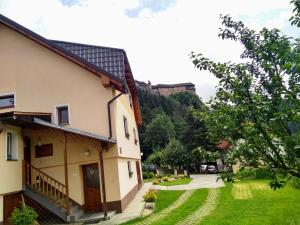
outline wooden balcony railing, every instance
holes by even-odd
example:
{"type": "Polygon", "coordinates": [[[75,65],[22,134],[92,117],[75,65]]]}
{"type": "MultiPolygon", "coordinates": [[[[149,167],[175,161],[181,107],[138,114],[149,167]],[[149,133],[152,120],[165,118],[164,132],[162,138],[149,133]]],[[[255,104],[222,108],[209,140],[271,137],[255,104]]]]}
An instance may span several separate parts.
{"type": "Polygon", "coordinates": [[[54,204],[58,207],[66,210],[67,214],[69,214],[70,210],[70,200],[68,195],[66,194],[67,192],[66,186],[60,182],[50,176],[39,169],[35,167],[29,163],[25,161],[23,161],[24,168],[24,172],[23,181],[25,185],[29,187],[34,191],[47,198],[54,204]]]}

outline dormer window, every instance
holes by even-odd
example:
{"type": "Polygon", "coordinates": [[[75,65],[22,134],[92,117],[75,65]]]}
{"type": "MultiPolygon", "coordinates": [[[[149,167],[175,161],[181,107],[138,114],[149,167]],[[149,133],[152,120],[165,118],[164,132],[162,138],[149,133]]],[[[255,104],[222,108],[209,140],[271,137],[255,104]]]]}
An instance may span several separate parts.
{"type": "Polygon", "coordinates": [[[8,95],[4,95],[0,96],[0,109],[6,108],[10,108],[15,107],[15,98],[14,94],[10,94],[8,95]]]}

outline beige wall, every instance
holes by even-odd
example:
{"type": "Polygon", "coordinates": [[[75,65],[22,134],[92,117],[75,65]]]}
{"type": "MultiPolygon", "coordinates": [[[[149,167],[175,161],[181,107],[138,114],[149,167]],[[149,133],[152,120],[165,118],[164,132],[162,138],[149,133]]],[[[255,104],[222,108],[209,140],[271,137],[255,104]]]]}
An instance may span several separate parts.
{"type": "Polygon", "coordinates": [[[53,121],[55,121],[56,110],[55,106],[69,104],[71,127],[95,133],[99,135],[108,136],[107,102],[112,98],[112,89],[103,87],[100,78],[46,48],[0,24],[0,95],[6,93],[16,93],[16,107],[12,109],[0,110],[0,113],[7,111],[42,112],[53,113],[53,121]]]}
{"type": "MultiPolygon", "coordinates": [[[[64,170],[64,151],[63,138],[62,134],[47,131],[45,132],[39,131],[35,133],[32,133],[31,137],[32,145],[31,152],[32,164],[57,180],[64,184],[65,183],[64,170]],[[39,138],[43,144],[53,144],[53,156],[39,158],[35,158],[35,146],[38,144],[39,138]]],[[[68,158],[68,173],[70,197],[77,202],[82,205],[84,204],[84,188],[83,181],[82,166],[85,165],[99,162],[99,152],[92,146],[89,143],[76,141],[74,138],[68,138],[67,150],[68,158]],[[88,151],[92,154],[89,156],[85,156],[85,151],[88,151]]],[[[104,163],[104,167],[107,195],[107,201],[111,201],[120,200],[119,182],[118,175],[118,167],[116,158],[105,159],[104,163]]],[[[111,151],[110,149],[108,152],[104,151],[104,155],[111,151]]]]}
{"type": "Polygon", "coordinates": [[[121,157],[139,159],[141,158],[140,153],[140,149],[139,142],[135,145],[134,140],[133,128],[135,128],[136,132],[137,140],[138,138],[138,131],[134,115],[134,111],[132,107],[130,107],[129,97],[128,93],[127,95],[123,95],[119,98],[117,100],[115,104],[115,113],[116,135],[118,142],[117,147],[118,145],[118,155],[121,157]],[[128,130],[130,135],[128,139],[127,136],[126,138],[125,133],[123,121],[123,116],[127,117],[128,123],[128,130]]]}
{"type": "MultiPolygon", "coordinates": [[[[0,109],[0,113],[11,111],[38,112],[53,113],[53,123],[56,119],[56,106],[68,104],[70,113],[70,127],[83,130],[107,137],[109,133],[108,125],[107,102],[119,92],[114,93],[111,88],[104,88],[100,78],[87,71],[64,58],[21,35],[0,24],[0,94],[16,93],[16,108],[0,109]]],[[[140,160],[140,151],[139,144],[134,144],[133,129],[134,127],[138,138],[138,132],[135,121],[134,112],[129,103],[129,95],[123,95],[113,103],[112,117],[114,137],[119,143],[115,145],[110,145],[110,149],[104,153],[104,164],[106,181],[107,201],[121,200],[137,183],[135,160],[140,160]],[[125,136],[123,122],[123,116],[127,116],[130,136],[128,140],[125,136]],[[128,179],[127,160],[132,160],[133,177],[128,179]]],[[[41,169],[51,176],[64,183],[62,137],[39,133],[32,136],[32,164],[41,169]],[[35,158],[34,147],[38,142],[39,136],[43,144],[53,143],[54,151],[54,157],[35,158]]],[[[98,162],[98,155],[96,150],[78,142],[68,144],[68,157],[70,197],[82,205],[84,202],[82,176],[82,165],[91,163],[98,162]],[[84,156],[84,152],[88,147],[92,153],[90,157],[84,156]]],[[[19,161],[15,162],[4,161],[3,150],[0,154],[0,171],[11,171],[4,174],[2,178],[9,181],[6,185],[0,185],[0,194],[20,190],[22,185],[21,158],[23,159],[23,146],[20,138],[19,161]]],[[[0,145],[4,145],[3,135],[0,135],[0,145]]]]}
{"type": "Polygon", "coordinates": [[[1,174],[0,191],[0,195],[7,193],[14,192],[22,190],[22,171],[23,149],[23,145],[21,133],[21,129],[13,126],[6,125],[3,131],[0,135],[0,168],[1,174]],[[6,134],[8,130],[15,132],[18,134],[18,160],[16,161],[7,161],[6,150],[6,134]]]}
{"type": "Polygon", "coordinates": [[[136,164],[135,160],[129,159],[125,159],[119,158],[118,161],[119,173],[119,177],[121,185],[121,198],[124,198],[127,194],[130,191],[138,184],[137,177],[136,164]],[[132,177],[129,177],[128,166],[127,162],[130,161],[133,174],[132,177]]]}

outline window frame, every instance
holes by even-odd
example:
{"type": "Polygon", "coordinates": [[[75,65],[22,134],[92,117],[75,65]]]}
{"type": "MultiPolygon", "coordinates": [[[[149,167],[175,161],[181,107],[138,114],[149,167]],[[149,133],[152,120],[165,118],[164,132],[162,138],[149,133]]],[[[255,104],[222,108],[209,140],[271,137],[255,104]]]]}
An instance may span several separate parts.
{"type": "Polygon", "coordinates": [[[13,97],[14,102],[13,105],[5,106],[0,106],[0,109],[13,108],[17,107],[16,106],[16,94],[14,93],[5,93],[0,95],[0,100],[3,99],[11,97],[13,97]]]}
{"type": "Polygon", "coordinates": [[[136,146],[138,142],[137,133],[137,129],[135,128],[133,128],[134,142],[136,146]]]}
{"type": "Polygon", "coordinates": [[[125,115],[124,117],[123,115],[123,123],[124,127],[125,137],[129,139],[130,135],[129,132],[128,120],[125,115]]]}
{"type": "Polygon", "coordinates": [[[133,177],[133,173],[132,168],[131,161],[127,161],[127,165],[129,178],[132,178],[133,177]]]}
{"type": "Polygon", "coordinates": [[[70,124],[70,108],[68,104],[64,104],[66,105],[62,105],[56,106],[56,114],[57,120],[56,120],[58,125],[61,126],[71,125],[70,124]],[[68,121],[64,123],[61,122],[61,110],[65,110],[63,109],[67,109],[68,121]]]}
{"type": "Polygon", "coordinates": [[[17,132],[13,130],[7,130],[6,133],[6,144],[5,148],[6,154],[6,160],[9,161],[18,161],[19,155],[19,137],[17,132]],[[9,133],[10,135],[10,156],[9,158],[8,145],[9,145],[8,141],[9,133]],[[15,147],[17,149],[12,149],[15,147]]]}

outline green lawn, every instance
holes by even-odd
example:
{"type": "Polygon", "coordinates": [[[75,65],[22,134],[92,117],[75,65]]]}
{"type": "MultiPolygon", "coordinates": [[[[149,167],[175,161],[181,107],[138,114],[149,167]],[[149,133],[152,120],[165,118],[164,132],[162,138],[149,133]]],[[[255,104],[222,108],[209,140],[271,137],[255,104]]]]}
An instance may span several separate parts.
{"type": "Polygon", "coordinates": [[[181,178],[183,179],[179,179],[171,181],[167,181],[159,184],[159,185],[164,186],[170,186],[181,185],[188,184],[193,180],[190,178],[181,178]]]}
{"type": "MultiPolygon", "coordinates": [[[[170,205],[178,199],[184,192],[185,191],[170,191],[160,190],[158,193],[157,199],[155,205],[154,213],[158,213],[169,206],[170,205]]],[[[134,224],[137,222],[141,221],[146,217],[141,217],[136,219],[135,219],[122,224],[123,225],[129,225],[134,224]]]]}
{"type": "MultiPolygon", "coordinates": [[[[227,182],[226,187],[220,189],[220,192],[216,208],[211,214],[205,217],[200,224],[209,225],[300,225],[300,190],[287,185],[285,188],[274,191],[269,187],[268,181],[264,180],[249,180],[232,184],[227,182]]],[[[185,202],[160,220],[151,224],[152,225],[171,225],[176,223],[193,214],[196,210],[200,208],[205,201],[208,193],[208,189],[199,189],[194,192],[185,202]]],[[[183,191],[159,191],[154,213],[158,213],[169,206],[179,198],[183,191]]],[[[133,224],[144,219],[145,218],[139,218],[125,223],[126,225],[133,224]]]]}
{"type": "MultiPolygon", "coordinates": [[[[158,221],[150,225],[173,225],[180,221],[191,214],[200,207],[204,203],[208,193],[208,189],[198,189],[188,198],[189,199],[176,209],[172,211],[172,213],[165,217],[162,221],[158,221]]],[[[170,191],[168,192],[172,192],[174,191],[170,191]]]]}
{"type": "Polygon", "coordinates": [[[275,191],[271,190],[267,181],[256,180],[254,181],[246,181],[233,184],[227,183],[225,188],[222,188],[217,207],[212,213],[201,222],[201,224],[210,225],[290,225],[300,225],[300,190],[295,189],[290,186],[286,186],[285,188],[275,191]]]}

